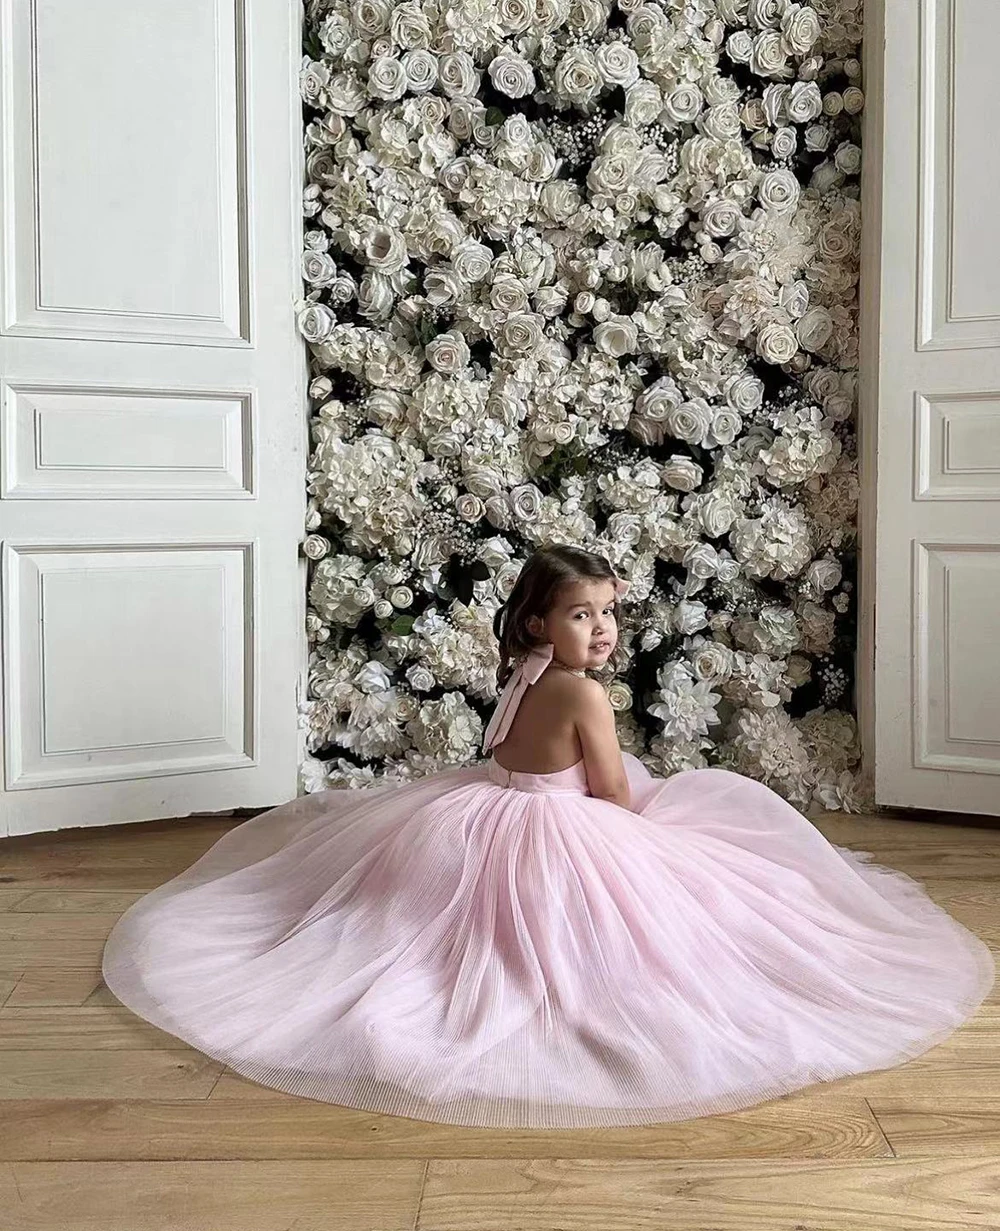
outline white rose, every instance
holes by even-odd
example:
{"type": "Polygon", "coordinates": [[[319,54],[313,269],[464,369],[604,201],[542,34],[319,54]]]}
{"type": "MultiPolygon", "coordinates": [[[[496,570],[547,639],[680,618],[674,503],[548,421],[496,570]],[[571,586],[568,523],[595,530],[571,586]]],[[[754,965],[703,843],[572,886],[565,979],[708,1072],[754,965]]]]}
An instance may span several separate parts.
{"type": "Polygon", "coordinates": [[[707,622],[707,607],[700,601],[686,598],[680,600],[673,609],[671,616],[671,622],[675,631],[682,635],[689,635],[706,626],[707,622]]]}
{"type": "Polygon", "coordinates": [[[466,284],[454,268],[444,265],[440,265],[428,269],[424,279],[426,296],[429,302],[435,306],[441,306],[461,302],[466,295],[466,284]]]}
{"type": "Polygon", "coordinates": [[[391,5],[390,0],[358,0],[351,13],[354,26],[364,38],[370,40],[388,31],[391,14],[391,5]]]}
{"type": "Polygon", "coordinates": [[[399,101],[407,91],[407,76],[402,64],[398,59],[390,56],[381,56],[371,62],[368,72],[368,89],[373,96],[389,101],[399,101]]]}
{"type": "Polygon", "coordinates": [[[656,120],[663,107],[662,95],[658,86],[653,81],[641,80],[628,87],[626,91],[624,114],[625,121],[632,127],[641,128],[651,124],[656,120]]]}
{"type": "Polygon", "coordinates": [[[615,41],[603,44],[597,49],[596,58],[597,68],[607,84],[614,86],[629,86],[636,82],[640,75],[638,57],[632,47],[621,41],[615,41]]]}
{"type": "Polygon", "coordinates": [[[506,349],[513,353],[530,354],[536,349],[542,337],[543,331],[543,319],[536,314],[520,312],[512,315],[504,322],[501,332],[501,338],[506,349]]]}
{"type": "Polygon", "coordinates": [[[424,692],[432,690],[436,684],[435,677],[427,667],[421,664],[417,664],[410,667],[406,673],[407,681],[415,691],[424,692]]]}
{"type": "Polygon", "coordinates": [[[683,83],[676,86],[664,95],[664,110],[669,119],[676,123],[686,123],[693,122],[701,111],[703,104],[703,95],[698,86],[692,83],[683,83]]]}
{"type": "Polygon", "coordinates": [[[788,0],[748,0],[747,9],[747,20],[753,25],[761,27],[778,27],[786,7],[788,0]]]}
{"type": "Polygon", "coordinates": [[[614,195],[626,191],[635,174],[635,160],[630,154],[623,153],[601,154],[593,161],[587,176],[587,183],[592,192],[614,195]]]}
{"type": "Polygon", "coordinates": [[[505,273],[496,277],[490,288],[490,304],[499,310],[509,314],[524,312],[528,305],[528,293],[523,284],[513,274],[505,273]]]}
{"type": "Polygon", "coordinates": [[[388,691],[392,685],[392,678],[384,665],[376,661],[368,661],[356,674],[353,681],[356,688],[367,694],[388,691]]]}
{"type": "Polygon", "coordinates": [[[778,168],[766,173],[762,178],[758,187],[758,195],[761,205],[779,215],[790,214],[796,209],[800,193],[800,185],[794,174],[788,168],[778,168]]]}
{"type": "Polygon", "coordinates": [[[513,512],[518,519],[529,523],[537,520],[542,506],[542,495],[538,488],[531,484],[524,484],[513,489],[510,494],[510,503],[513,512]]]}
{"type": "Polygon", "coordinates": [[[385,320],[391,313],[396,299],[389,278],[375,271],[368,271],[362,279],[358,293],[358,307],[362,315],[371,320],[385,320]]]}
{"type": "Polygon", "coordinates": [[[567,16],[567,21],[575,30],[589,34],[595,34],[602,25],[606,18],[606,10],[598,0],[570,0],[567,16]]]}
{"type": "Polygon", "coordinates": [[[407,586],[397,586],[390,590],[387,596],[389,600],[396,609],[406,609],[410,607],[414,600],[414,595],[412,590],[407,586]]]}
{"type": "Polygon", "coordinates": [[[522,33],[528,29],[532,19],[532,8],[528,0],[498,0],[496,11],[497,17],[505,29],[513,33],[522,33]]]}
{"type": "Polygon", "coordinates": [[[508,51],[503,51],[494,57],[489,66],[489,74],[494,87],[500,92],[513,99],[519,99],[533,92],[536,84],[533,69],[523,58],[508,51]]]}
{"type": "Polygon", "coordinates": [[[634,413],[653,422],[663,423],[682,400],[682,396],[676,384],[668,375],[659,379],[643,391],[636,401],[634,413]]]}
{"type": "Polygon", "coordinates": [[[734,234],[743,215],[738,205],[731,201],[720,198],[715,198],[707,203],[702,211],[701,218],[701,224],[706,233],[714,238],[718,238],[734,234]]]}
{"type": "Polygon", "coordinates": [[[466,488],[484,500],[502,493],[504,486],[503,478],[498,471],[485,467],[476,467],[467,471],[464,477],[464,481],[466,488]]]}
{"type": "Polygon", "coordinates": [[[395,43],[404,48],[426,48],[430,41],[430,28],[428,20],[419,3],[408,2],[394,5],[390,26],[390,33],[395,43]]]}
{"type": "Polygon", "coordinates": [[[751,414],[760,407],[763,401],[763,384],[760,379],[750,373],[742,373],[729,377],[726,381],[723,388],[728,404],[737,412],[744,415],[751,414]]]}
{"type": "Polygon", "coordinates": [[[491,525],[500,530],[508,530],[512,523],[511,511],[506,497],[498,495],[488,498],[485,503],[486,516],[491,525]]]}
{"type": "Polygon", "coordinates": [[[712,421],[711,436],[717,446],[722,446],[732,443],[742,430],[742,418],[730,408],[717,408],[712,421]]]}
{"type": "Polygon", "coordinates": [[[591,101],[600,92],[602,80],[593,55],[582,47],[574,46],[567,51],[557,65],[555,76],[555,84],[558,94],[573,102],[580,104],[591,101]]]}
{"type": "MultiPolygon", "coordinates": [[[[486,111],[485,106],[476,99],[457,97],[451,101],[448,120],[449,130],[459,141],[469,141],[477,124],[481,123],[486,111]]],[[[471,166],[468,159],[457,159],[456,161],[471,166]]],[[[460,191],[465,181],[452,191],[460,191]]]]}
{"type": "Polygon", "coordinates": [[[707,135],[721,141],[734,140],[740,137],[741,124],[739,112],[735,104],[728,102],[711,107],[703,113],[700,122],[701,129],[707,135]]]}
{"type": "Polygon", "coordinates": [[[741,64],[749,63],[753,50],[753,38],[749,31],[740,28],[729,35],[726,45],[727,54],[734,63],[741,64]]]}
{"type": "Polygon", "coordinates": [[[480,281],[490,272],[494,258],[492,251],[485,245],[473,239],[468,239],[463,241],[452,250],[451,261],[456,272],[465,282],[472,283],[480,281]]]}
{"type": "Polygon", "coordinates": [[[784,13],[781,22],[782,37],[789,54],[800,56],[806,55],[819,38],[821,31],[820,21],[815,10],[808,6],[793,6],[784,13]]]}
{"type": "Polygon", "coordinates": [[[843,97],[844,109],[848,114],[853,115],[860,114],[864,107],[865,98],[862,90],[855,86],[849,86],[843,92],[843,97]]]}
{"type": "Polygon", "coordinates": [[[821,306],[816,306],[809,309],[797,322],[795,328],[796,337],[802,349],[814,353],[822,349],[832,336],[834,324],[827,309],[821,306]]]}
{"type": "Polygon", "coordinates": [[[778,32],[773,30],[764,30],[755,38],[750,65],[752,71],[759,76],[784,76],[787,68],[787,58],[782,38],[778,32]]]}
{"type": "Polygon", "coordinates": [[[785,101],[786,114],[791,122],[801,124],[808,123],[818,118],[823,112],[823,99],[818,84],[810,81],[797,81],[790,88],[785,101]]]}
{"type": "Polygon", "coordinates": [[[784,364],[790,362],[798,350],[798,345],[795,333],[788,325],[772,322],[763,326],[758,335],[756,345],[757,353],[767,361],[774,364],[784,364]]]}
{"type": "Polygon", "coordinates": [[[734,655],[731,649],[719,642],[709,642],[699,647],[691,659],[692,672],[696,680],[722,683],[732,674],[734,655]]]}
{"type": "Polygon", "coordinates": [[[824,152],[828,147],[831,133],[828,127],[823,124],[812,124],[805,129],[805,149],[810,152],[824,152]]]}
{"type": "Polygon", "coordinates": [[[304,539],[302,546],[303,554],[310,559],[317,560],[322,558],[328,554],[331,549],[330,542],[321,535],[311,534],[304,539]]]}
{"type": "Polygon", "coordinates": [[[607,697],[612,709],[617,712],[624,712],[632,709],[633,703],[633,694],[627,684],[617,679],[608,685],[607,692],[607,697]]]}
{"type": "Polygon", "coordinates": [[[440,59],[438,65],[438,76],[442,91],[449,97],[474,95],[478,89],[480,76],[476,69],[474,60],[468,52],[461,50],[445,54],[440,59]]]}
{"type": "Polygon", "coordinates": [[[388,225],[380,225],[372,228],[365,239],[363,249],[368,262],[381,273],[390,274],[398,272],[404,268],[408,257],[406,242],[400,233],[388,225]]]}
{"type": "Polygon", "coordinates": [[[428,361],[434,369],[446,375],[453,375],[463,370],[470,362],[470,352],[464,336],[460,330],[450,330],[437,336],[429,342],[425,348],[425,353],[428,361]]]}
{"type": "Polygon", "coordinates": [[[712,544],[699,542],[686,549],[682,558],[682,563],[690,575],[701,580],[708,580],[715,576],[718,559],[718,551],[712,544]]]}
{"type": "Polygon", "coordinates": [[[377,619],[386,619],[390,617],[395,613],[391,603],[386,599],[381,599],[376,602],[373,609],[373,613],[377,619]]]}
{"type": "Polygon", "coordinates": [[[673,409],[667,417],[667,426],[670,434],[676,438],[695,444],[700,444],[709,432],[712,419],[711,408],[703,398],[695,398],[673,409]]]}
{"type": "Polygon", "coordinates": [[[699,502],[697,509],[697,518],[707,536],[715,539],[728,532],[737,516],[737,511],[730,497],[721,491],[711,491],[699,502]]]}
{"type": "Polygon", "coordinates": [[[417,49],[406,52],[402,58],[402,64],[409,90],[415,93],[423,93],[432,89],[437,82],[438,70],[436,56],[428,50],[417,49]]]}
{"type": "Polygon", "coordinates": [[[594,343],[599,351],[617,358],[636,350],[638,335],[635,324],[630,318],[622,316],[612,316],[606,321],[596,326],[594,330],[594,343]]]}
{"type": "Polygon", "coordinates": [[[674,454],[663,464],[662,471],[663,482],[668,486],[678,491],[687,492],[694,491],[701,483],[703,479],[703,469],[694,460],[684,455],[674,454]]]}
{"type": "Polygon", "coordinates": [[[797,147],[797,132],[793,127],[778,127],[773,135],[771,144],[772,154],[776,159],[783,160],[790,158],[795,154],[797,147]]]}
{"type": "Polygon", "coordinates": [[[781,287],[778,297],[778,305],[793,319],[797,319],[803,315],[809,305],[809,290],[807,285],[802,279],[798,279],[781,287]]]}
{"type": "Polygon", "coordinates": [[[320,343],[330,336],[337,322],[337,318],[326,305],[318,303],[310,303],[298,316],[297,320],[299,331],[307,342],[320,343]]]}
{"type": "Polygon", "coordinates": [[[858,146],[849,142],[839,144],[834,156],[834,162],[837,169],[846,175],[857,175],[861,168],[861,151],[858,146]]]}
{"type": "Polygon", "coordinates": [[[476,495],[469,493],[463,493],[455,502],[456,511],[461,518],[468,523],[473,524],[481,520],[485,514],[485,507],[483,501],[476,495]]]}
{"type": "Polygon", "coordinates": [[[546,183],[541,192],[540,203],[545,212],[555,223],[566,223],[580,210],[582,202],[580,191],[576,185],[566,180],[559,180],[552,183],[546,183]]]}

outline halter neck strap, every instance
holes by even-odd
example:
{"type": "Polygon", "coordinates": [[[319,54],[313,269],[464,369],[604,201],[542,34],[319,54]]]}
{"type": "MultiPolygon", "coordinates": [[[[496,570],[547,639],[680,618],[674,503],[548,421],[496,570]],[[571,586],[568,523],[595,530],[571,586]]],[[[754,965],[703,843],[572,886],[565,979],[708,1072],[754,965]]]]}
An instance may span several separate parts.
{"type": "Polygon", "coordinates": [[[554,646],[551,642],[531,650],[527,656],[518,663],[499,698],[493,715],[484,733],[483,750],[487,754],[494,745],[501,743],[507,736],[521,701],[529,685],[536,683],[553,660],[554,646]]]}

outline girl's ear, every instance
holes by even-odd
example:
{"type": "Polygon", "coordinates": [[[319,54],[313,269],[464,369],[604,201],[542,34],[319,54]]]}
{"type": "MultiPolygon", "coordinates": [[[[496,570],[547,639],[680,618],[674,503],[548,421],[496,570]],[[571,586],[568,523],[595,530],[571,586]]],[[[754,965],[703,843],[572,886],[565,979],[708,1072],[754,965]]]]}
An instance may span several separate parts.
{"type": "Polygon", "coordinates": [[[543,635],[544,631],[544,623],[537,615],[533,615],[528,618],[526,626],[528,631],[534,636],[539,637],[543,635]]]}

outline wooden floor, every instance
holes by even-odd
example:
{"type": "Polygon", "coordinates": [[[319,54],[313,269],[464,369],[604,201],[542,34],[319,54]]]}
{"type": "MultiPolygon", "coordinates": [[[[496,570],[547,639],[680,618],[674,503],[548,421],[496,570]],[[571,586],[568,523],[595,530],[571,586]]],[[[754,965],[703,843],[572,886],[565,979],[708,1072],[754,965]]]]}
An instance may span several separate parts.
{"type": "MultiPolygon", "coordinates": [[[[1000,1228],[1000,987],[972,1019],[944,1043],[901,1067],[822,1084],[740,1113],[639,1129],[536,1132],[464,1129],[360,1113],[265,1090],[137,1019],[117,1004],[100,981],[99,964],[104,938],[119,915],[135,898],[181,871],[234,822],[205,818],[0,841],[0,1228],[4,1231],[557,1231],[936,1231],[940,1228],[1000,1228]]],[[[831,841],[875,851],[878,860],[923,879],[932,897],[992,946],[1000,945],[1000,830],[970,826],[828,815],[814,821],[831,841]]]]}

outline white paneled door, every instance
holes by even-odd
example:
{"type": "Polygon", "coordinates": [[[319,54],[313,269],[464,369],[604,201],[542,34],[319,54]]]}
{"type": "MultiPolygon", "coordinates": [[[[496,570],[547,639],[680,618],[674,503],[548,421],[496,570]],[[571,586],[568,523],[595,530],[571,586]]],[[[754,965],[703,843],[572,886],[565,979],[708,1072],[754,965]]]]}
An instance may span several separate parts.
{"type": "Polygon", "coordinates": [[[860,713],[866,723],[877,803],[1000,815],[1000,227],[1000,144],[994,131],[1000,98],[995,52],[1000,36],[1000,2],[987,0],[874,0],[866,5],[867,116],[862,318],[864,384],[862,467],[868,499],[862,513],[862,599],[867,615],[860,713]]]}
{"type": "Polygon", "coordinates": [[[300,11],[290,0],[0,0],[0,538],[2,542],[3,760],[0,835],[275,804],[295,796],[298,755],[296,704],[302,677],[304,588],[298,549],[305,507],[306,359],[293,322],[301,244],[300,11]]]}

